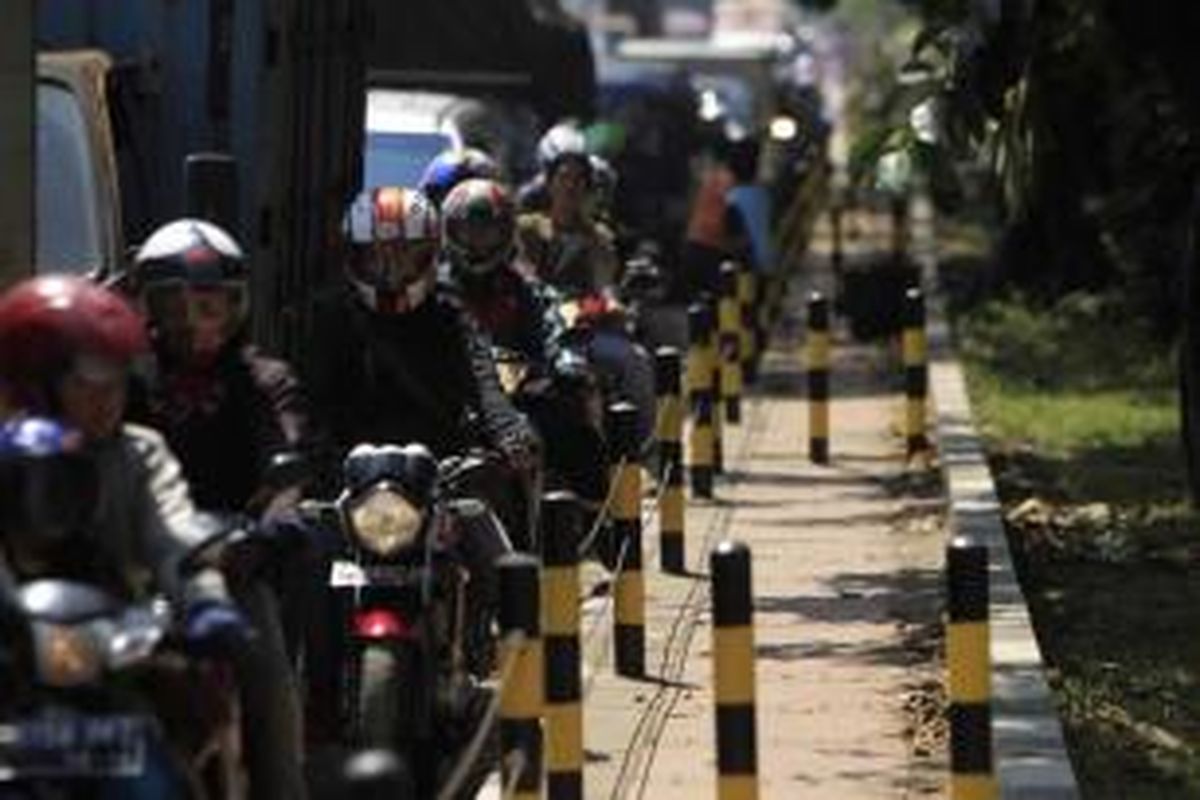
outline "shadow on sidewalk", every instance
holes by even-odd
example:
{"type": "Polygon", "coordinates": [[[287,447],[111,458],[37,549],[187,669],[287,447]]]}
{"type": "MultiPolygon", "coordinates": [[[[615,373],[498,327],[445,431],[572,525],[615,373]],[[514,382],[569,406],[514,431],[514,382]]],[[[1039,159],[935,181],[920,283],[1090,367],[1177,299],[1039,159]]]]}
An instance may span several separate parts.
{"type": "Polygon", "coordinates": [[[784,661],[823,658],[849,659],[868,663],[907,666],[928,661],[928,648],[919,644],[926,638],[924,632],[937,631],[942,600],[944,574],[941,569],[903,569],[885,573],[843,573],[826,582],[833,594],[826,595],[756,596],[755,605],[758,627],[781,624],[769,618],[774,615],[793,615],[799,620],[784,620],[783,626],[799,625],[802,630],[804,623],[894,625],[901,629],[901,636],[882,635],[864,642],[849,643],[832,641],[794,642],[779,644],[762,643],[757,649],[759,657],[784,661]]]}

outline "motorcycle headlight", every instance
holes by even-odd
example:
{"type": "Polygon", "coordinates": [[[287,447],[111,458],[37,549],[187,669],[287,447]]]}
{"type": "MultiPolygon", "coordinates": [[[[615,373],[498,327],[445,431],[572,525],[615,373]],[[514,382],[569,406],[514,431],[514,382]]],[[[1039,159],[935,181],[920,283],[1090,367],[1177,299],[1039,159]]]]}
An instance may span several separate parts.
{"type": "Polygon", "coordinates": [[[348,510],[351,527],[356,538],[363,547],[377,555],[385,557],[390,556],[411,545],[417,538],[423,519],[423,513],[396,490],[387,486],[375,486],[350,502],[348,510]]]}
{"type": "Polygon", "coordinates": [[[50,687],[62,688],[80,686],[95,682],[102,674],[105,664],[105,653],[85,628],[50,624],[36,624],[34,630],[39,680],[50,687]]]}

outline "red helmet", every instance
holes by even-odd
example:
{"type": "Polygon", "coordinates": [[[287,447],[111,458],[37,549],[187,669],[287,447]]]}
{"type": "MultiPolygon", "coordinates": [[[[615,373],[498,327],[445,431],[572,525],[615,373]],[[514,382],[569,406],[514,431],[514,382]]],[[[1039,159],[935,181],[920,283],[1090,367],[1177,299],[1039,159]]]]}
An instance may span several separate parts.
{"type": "Polygon", "coordinates": [[[83,278],[68,276],[43,276],[22,282],[0,296],[0,386],[11,394],[10,401],[29,410],[46,410],[49,405],[49,384],[73,365],[80,356],[92,356],[126,365],[147,348],[145,324],[141,316],[117,294],[83,278]]]}

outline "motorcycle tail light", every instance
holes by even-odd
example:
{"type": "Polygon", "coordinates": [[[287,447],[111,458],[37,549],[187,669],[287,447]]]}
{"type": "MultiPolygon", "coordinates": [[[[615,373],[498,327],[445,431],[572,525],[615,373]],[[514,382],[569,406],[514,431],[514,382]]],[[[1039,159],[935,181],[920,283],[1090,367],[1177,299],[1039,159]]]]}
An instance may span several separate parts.
{"type": "Polygon", "coordinates": [[[351,528],[357,541],[366,549],[380,557],[389,557],[410,546],[416,541],[422,525],[424,516],[422,512],[400,493],[388,485],[381,484],[371,488],[348,502],[347,511],[351,528]]]}
{"type": "Polygon", "coordinates": [[[40,682],[50,687],[65,688],[87,685],[99,679],[105,667],[105,653],[96,640],[86,628],[38,623],[33,630],[40,682]]]}
{"type": "Polygon", "coordinates": [[[414,631],[408,620],[391,610],[373,609],[356,613],[354,620],[354,626],[355,634],[360,638],[376,640],[383,639],[407,639],[413,637],[414,631]]]}

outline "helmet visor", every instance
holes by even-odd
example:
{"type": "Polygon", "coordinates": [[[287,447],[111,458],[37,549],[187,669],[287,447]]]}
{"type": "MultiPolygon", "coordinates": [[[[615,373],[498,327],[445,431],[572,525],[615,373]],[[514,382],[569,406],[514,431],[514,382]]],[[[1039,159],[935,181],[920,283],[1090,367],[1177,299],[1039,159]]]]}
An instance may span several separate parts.
{"type": "Polygon", "coordinates": [[[454,265],[476,274],[488,273],[501,266],[512,258],[514,248],[512,228],[492,220],[466,219],[455,223],[447,230],[448,250],[454,265]]]}
{"type": "Polygon", "coordinates": [[[210,284],[195,285],[179,281],[162,281],[150,284],[143,293],[146,310],[158,335],[174,348],[195,354],[215,353],[236,333],[249,309],[246,285],[240,281],[215,282],[210,284]]]}
{"type": "Polygon", "coordinates": [[[436,242],[431,241],[411,242],[385,241],[361,249],[355,268],[356,278],[379,291],[398,292],[428,276],[435,269],[437,252],[436,242]]]}

